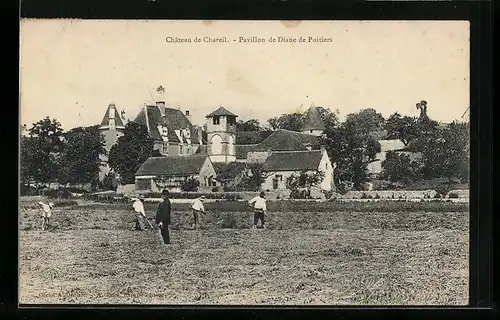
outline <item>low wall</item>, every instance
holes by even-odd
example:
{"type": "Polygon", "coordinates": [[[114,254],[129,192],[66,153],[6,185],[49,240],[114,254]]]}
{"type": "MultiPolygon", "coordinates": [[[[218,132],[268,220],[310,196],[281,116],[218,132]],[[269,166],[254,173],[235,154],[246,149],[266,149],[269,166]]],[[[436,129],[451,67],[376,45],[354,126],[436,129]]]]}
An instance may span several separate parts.
{"type": "Polygon", "coordinates": [[[413,191],[407,190],[399,190],[391,191],[382,190],[378,191],[349,191],[341,198],[346,199],[417,199],[434,198],[438,193],[434,190],[417,190],[413,191]]]}

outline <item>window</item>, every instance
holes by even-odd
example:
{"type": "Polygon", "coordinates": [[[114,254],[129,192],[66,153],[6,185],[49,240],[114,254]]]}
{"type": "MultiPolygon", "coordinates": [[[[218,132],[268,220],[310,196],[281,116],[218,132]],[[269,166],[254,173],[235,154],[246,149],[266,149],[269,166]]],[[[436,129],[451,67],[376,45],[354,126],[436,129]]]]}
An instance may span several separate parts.
{"type": "Polygon", "coordinates": [[[276,176],[273,180],[273,189],[278,189],[278,179],[276,176]]]}
{"type": "Polygon", "coordinates": [[[218,135],[214,135],[211,139],[210,144],[211,142],[211,154],[216,155],[222,154],[222,138],[218,135]]]}
{"type": "Polygon", "coordinates": [[[232,126],[235,125],[236,121],[235,122],[235,117],[231,116],[229,116],[227,117],[228,123],[228,125],[232,126]]]}
{"type": "Polygon", "coordinates": [[[310,133],[313,133],[313,130],[310,130],[310,133]]]}
{"type": "Polygon", "coordinates": [[[183,147],[181,144],[179,147],[179,154],[182,155],[183,153],[183,147]]]}
{"type": "Polygon", "coordinates": [[[218,116],[214,116],[213,119],[213,125],[219,125],[220,123],[220,117],[218,116]]]}
{"type": "Polygon", "coordinates": [[[275,174],[276,179],[281,182],[282,180],[282,175],[281,174],[277,174],[276,176],[275,174]]]}

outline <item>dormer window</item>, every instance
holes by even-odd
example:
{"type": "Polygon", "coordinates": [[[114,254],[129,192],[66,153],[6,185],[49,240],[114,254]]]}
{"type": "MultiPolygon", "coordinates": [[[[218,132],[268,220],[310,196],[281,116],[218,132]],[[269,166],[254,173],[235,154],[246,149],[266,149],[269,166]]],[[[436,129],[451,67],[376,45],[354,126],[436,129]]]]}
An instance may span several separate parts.
{"type": "Polygon", "coordinates": [[[168,128],[164,126],[162,128],[162,135],[163,137],[167,137],[168,133],[168,128]]]}
{"type": "Polygon", "coordinates": [[[213,119],[213,125],[220,125],[220,117],[218,116],[214,116],[213,119]]]}
{"type": "Polygon", "coordinates": [[[115,120],[113,119],[109,119],[109,127],[110,129],[114,129],[115,127],[115,120]]]}

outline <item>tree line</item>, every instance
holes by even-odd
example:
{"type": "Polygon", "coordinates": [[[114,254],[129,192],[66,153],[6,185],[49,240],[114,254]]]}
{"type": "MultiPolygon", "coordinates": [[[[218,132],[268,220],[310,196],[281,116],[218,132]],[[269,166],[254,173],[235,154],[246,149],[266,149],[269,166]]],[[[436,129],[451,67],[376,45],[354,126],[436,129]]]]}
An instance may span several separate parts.
{"type": "MultiPolygon", "coordinates": [[[[336,167],[334,171],[334,181],[339,191],[362,188],[363,184],[371,179],[368,174],[368,165],[376,160],[376,156],[381,150],[379,139],[400,139],[408,152],[388,152],[382,164],[381,178],[393,183],[408,184],[422,179],[445,178],[452,180],[468,181],[469,173],[469,124],[462,122],[454,122],[442,125],[426,116],[415,117],[403,116],[396,112],[386,119],[374,109],[366,109],[347,115],[344,121],[339,121],[338,111],[332,112],[329,108],[318,107],[321,116],[326,128],[320,140],[336,167]],[[420,157],[411,157],[417,153],[420,157]]],[[[62,184],[74,184],[89,183],[95,188],[115,188],[117,177],[122,184],[134,183],[134,174],[150,156],[160,156],[159,152],[153,149],[153,142],[144,126],[133,122],[128,122],[123,134],[107,154],[104,139],[98,130],[98,126],[78,127],[64,133],[58,120],[47,117],[35,123],[28,129],[25,125],[21,126],[20,149],[20,178],[22,187],[33,183],[41,183],[58,182],[62,184]],[[103,163],[103,156],[107,156],[107,163],[112,171],[103,181],[99,181],[99,169],[103,163]]],[[[305,115],[300,113],[286,113],[268,120],[262,125],[255,119],[237,121],[237,144],[250,144],[255,142],[245,138],[244,132],[259,132],[263,137],[278,129],[297,131],[301,130],[305,115]]],[[[257,189],[261,170],[252,167],[253,175],[242,182],[257,189]]],[[[298,181],[307,180],[297,178],[289,184],[296,186],[298,181]]]]}

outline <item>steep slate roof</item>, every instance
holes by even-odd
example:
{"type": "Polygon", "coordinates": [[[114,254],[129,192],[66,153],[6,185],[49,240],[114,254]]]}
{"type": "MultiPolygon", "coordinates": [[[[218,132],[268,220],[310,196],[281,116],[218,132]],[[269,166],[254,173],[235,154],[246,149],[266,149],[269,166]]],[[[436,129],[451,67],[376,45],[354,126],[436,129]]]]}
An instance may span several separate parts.
{"type": "Polygon", "coordinates": [[[323,121],[317,107],[313,106],[311,106],[308,111],[304,120],[304,122],[302,130],[324,130],[325,128],[323,121]]]}
{"type": "Polygon", "coordinates": [[[206,116],[206,117],[221,116],[232,116],[236,117],[238,116],[233,113],[224,108],[225,107],[220,106],[219,108],[206,116]]]}
{"type": "Polygon", "coordinates": [[[115,109],[115,118],[114,116],[115,121],[115,125],[118,126],[124,127],[124,125],[119,112],[118,111],[118,110],[114,104],[109,104],[102,121],[101,122],[100,126],[108,126],[109,124],[109,115],[110,109],[115,109]]]}
{"type": "Polygon", "coordinates": [[[156,157],[151,157],[147,159],[134,175],[137,176],[157,176],[159,175],[171,177],[176,176],[182,176],[199,174],[202,167],[207,158],[207,155],[194,155],[190,156],[178,156],[156,157]]]}
{"type": "Polygon", "coordinates": [[[268,156],[263,165],[263,171],[292,171],[313,170],[317,170],[321,161],[323,154],[320,150],[315,150],[313,151],[303,151],[281,152],[274,152],[269,156],[268,156]]]}
{"type": "MultiPolygon", "coordinates": [[[[181,130],[186,128],[190,128],[191,141],[197,144],[198,138],[198,132],[182,112],[181,110],[170,108],[165,108],[165,116],[162,116],[161,112],[158,106],[147,106],[147,119],[149,123],[149,133],[152,138],[156,140],[162,140],[161,135],[156,127],[160,124],[167,126],[168,132],[167,136],[170,142],[181,142],[173,130],[181,130]]],[[[146,120],[145,109],[143,107],[135,119],[134,122],[147,126],[146,120]]]]}
{"type": "Polygon", "coordinates": [[[200,145],[195,154],[203,155],[207,155],[207,145],[200,145]]]}
{"type": "Polygon", "coordinates": [[[311,144],[313,148],[317,148],[321,145],[318,137],[289,130],[279,129],[274,132],[270,136],[260,143],[254,148],[254,151],[265,151],[269,150],[278,151],[292,151],[307,150],[306,147],[307,144],[311,144]]]}
{"type": "Polygon", "coordinates": [[[400,150],[404,149],[405,145],[404,144],[401,140],[397,139],[394,139],[390,140],[379,140],[378,142],[380,143],[381,147],[381,152],[385,152],[392,151],[400,150]]]}

